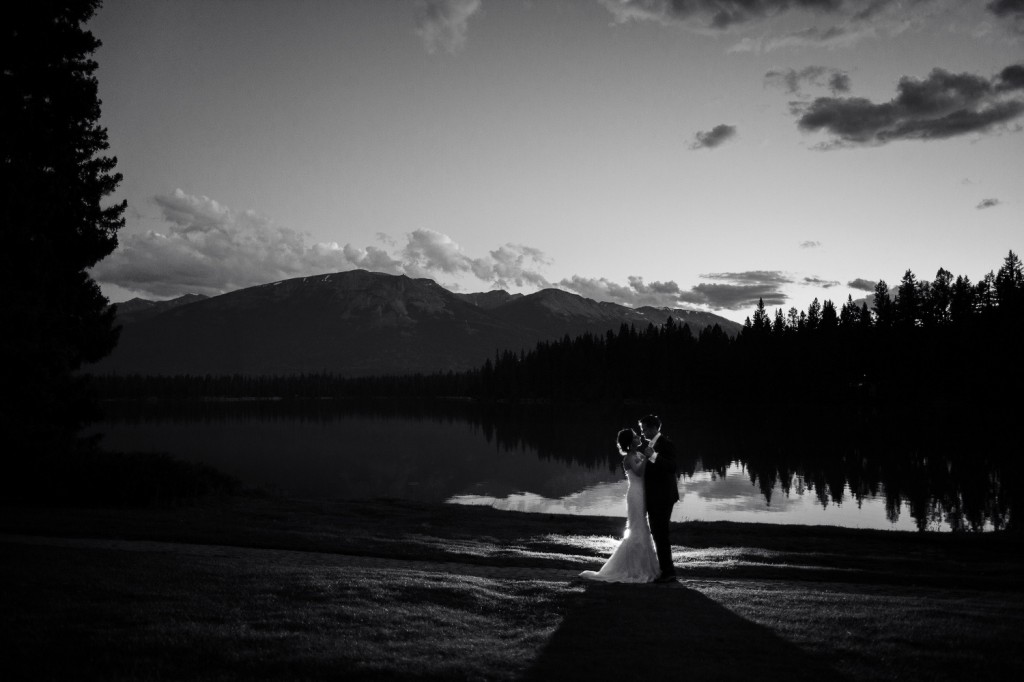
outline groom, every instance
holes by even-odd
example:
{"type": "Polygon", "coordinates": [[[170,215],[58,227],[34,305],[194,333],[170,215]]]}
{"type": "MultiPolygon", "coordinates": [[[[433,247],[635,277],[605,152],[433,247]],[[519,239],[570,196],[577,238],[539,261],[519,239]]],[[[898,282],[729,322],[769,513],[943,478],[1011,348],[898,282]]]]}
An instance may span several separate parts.
{"type": "Polygon", "coordinates": [[[643,451],[648,460],[644,476],[644,484],[648,521],[656,548],[661,574],[655,582],[669,583],[677,581],[672,560],[670,537],[670,519],[673,506],[679,499],[676,480],[676,464],[674,444],[668,437],[661,433],[661,419],[654,415],[648,415],[640,418],[639,425],[647,442],[643,451]]]}

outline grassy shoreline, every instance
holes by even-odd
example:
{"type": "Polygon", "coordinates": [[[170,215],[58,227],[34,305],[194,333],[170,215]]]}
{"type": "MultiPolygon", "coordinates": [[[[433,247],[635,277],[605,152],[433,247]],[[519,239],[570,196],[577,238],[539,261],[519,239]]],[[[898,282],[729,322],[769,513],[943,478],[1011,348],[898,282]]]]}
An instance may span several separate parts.
{"type": "Polygon", "coordinates": [[[628,679],[638,674],[685,673],[690,679],[795,678],[946,679],[1024,673],[1019,654],[1024,637],[1024,541],[1014,533],[939,534],[719,522],[674,524],[672,538],[682,583],[674,587],[590,585],[531,576],[530,569],[555,568],[573,572],[599,566],[622,530],[623,519],[529,514],[481,508],[393,501],[335,502],[253,497],[211,501],[177,509],[55,509],[5,505],[0,516],[4,613],[12,614],[0,632],[16,651],[15,668],[24,679],[326,679],[342,675],[357,679],[628,679]],[[104,547],[63,547],[18,543],[15,535],[157,541],[170,545],[130,552],[104,547]],[[460,574],[458,565],[521,567],[521,579],[460,574]],[[375,569],[352,565],[351,556],[401,560],[397,568],[375,569]],[[217,547],[205,554],[178,542],[217,547]],[[56,649],[70,656],[70,664],[46,653],[56,649]],[[432,568],[421,562],[454,562],[432,568]]]}

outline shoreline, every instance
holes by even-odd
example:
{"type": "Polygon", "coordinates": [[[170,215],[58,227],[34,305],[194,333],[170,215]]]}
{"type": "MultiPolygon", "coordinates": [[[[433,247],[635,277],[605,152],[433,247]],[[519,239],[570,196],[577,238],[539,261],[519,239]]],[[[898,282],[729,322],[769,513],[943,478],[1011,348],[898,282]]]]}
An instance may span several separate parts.
{"type": "Polygon", "coordinates": [[[588,584],[575,578],[581,570],[599,568],[620,538],[624,518],[532,514],[479,507],[380,500],[336,502],[241,496],[171,509],[64,509],[0,505],[0,579],[10,588],[0,592],[0,607],[7,615],[0,632],[10,646],[12,679],[383,679],[620,680],[684,669],[692,679],[748,679],[754,670],[767,679],[848,679],[907,680],[1018,679],[1024,672],[1017,653],[1024,644],[1024,539],[1014,533],[956,534],[721,522],[673,523],[673,554],[680,582],[668,585],[588,584]],[[607,655],[623,646],[623,633],[642,633],[628,645],[647,666],[639,673],[633,657],[607,655]]]}
{"type": "MultiPolygon", "coordinates": [[[[336,501],[260,496],[241,496],[164,509],[53,508],[3,504],[0,533],[31,536],[159,541],[318,552],[402,560],[453,561],[472,564],[585,570],[601,564],[622,533],[625,518],[504,511],[485,506],[414,502],[391,499],[336,501]]],[[[1010,531],[975,533],[888,530],[723,521],[688,521],[671,523],[674,560],[682,575],[697,577],[743,576],[895,584],[926,584],[969,588],[978,576],[985,576],[984,589],[1024,591],[1024,535],[1010,531]]]]}

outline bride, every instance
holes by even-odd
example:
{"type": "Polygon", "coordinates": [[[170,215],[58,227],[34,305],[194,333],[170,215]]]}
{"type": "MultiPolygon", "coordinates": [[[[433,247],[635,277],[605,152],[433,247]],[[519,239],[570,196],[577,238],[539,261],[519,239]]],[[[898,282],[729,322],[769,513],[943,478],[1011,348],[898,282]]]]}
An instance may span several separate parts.
{"type": "Polygon", "coordinates": [[[583,571],[579,576],[585,579],[612,582],[646,583],[654,581],[661,573],[649,525],[647,521],[643,477],[647,459],[638,449],[642,442],[639,435],[627,428],[620,431],[617,436],[618,448],[623,457],[622,463],[628,482],[626,498],[627,506],[627,524],[623,538],[614,552],[599,571],[583,571]]]}

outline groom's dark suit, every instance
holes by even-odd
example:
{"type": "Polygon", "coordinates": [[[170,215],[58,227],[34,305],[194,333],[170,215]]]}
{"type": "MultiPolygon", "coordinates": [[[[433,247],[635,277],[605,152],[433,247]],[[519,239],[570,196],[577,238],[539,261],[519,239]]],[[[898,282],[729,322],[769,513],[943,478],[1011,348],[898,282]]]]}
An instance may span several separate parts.
{"type": "Polygon", "coordinates": [[[672,562],[670,536],[670,519],[673,506],[679,499],[677,484],[675,448],[671,440],[662,433],[654,443],[653,449],[657,455],[653,462],[648,461],[644,476],[644,485],[648,520],[655,545],[662,577],[675,576],[675,570],[672,562]]]}

